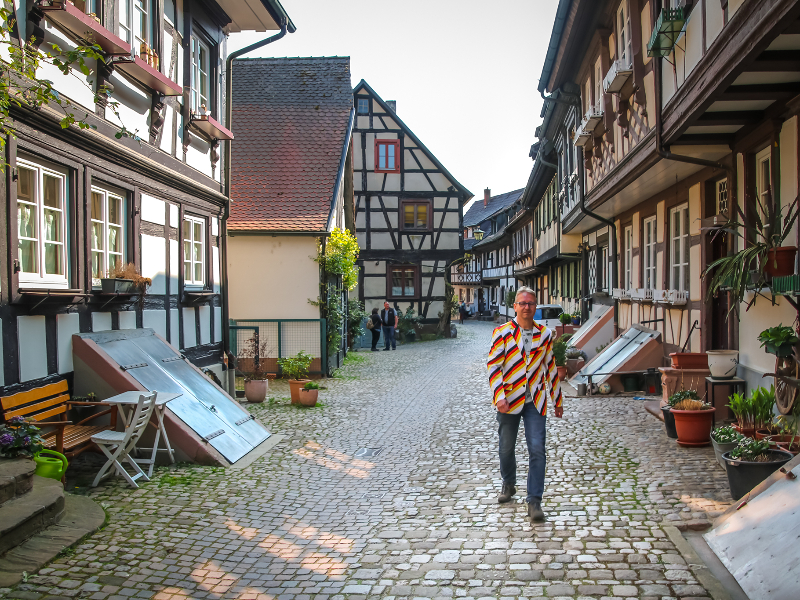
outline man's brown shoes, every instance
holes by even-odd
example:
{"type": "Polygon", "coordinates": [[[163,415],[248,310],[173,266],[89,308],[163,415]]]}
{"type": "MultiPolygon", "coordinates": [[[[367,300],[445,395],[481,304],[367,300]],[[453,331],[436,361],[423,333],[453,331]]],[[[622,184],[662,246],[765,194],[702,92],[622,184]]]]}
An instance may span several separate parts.
{"type": "Polygon", "coordinates": [[[511,501],[513,496],[516,494],[516,486],[504,483],[503,484],[501,492],[498,497],[498,503],[506,503],[511,501]]]}

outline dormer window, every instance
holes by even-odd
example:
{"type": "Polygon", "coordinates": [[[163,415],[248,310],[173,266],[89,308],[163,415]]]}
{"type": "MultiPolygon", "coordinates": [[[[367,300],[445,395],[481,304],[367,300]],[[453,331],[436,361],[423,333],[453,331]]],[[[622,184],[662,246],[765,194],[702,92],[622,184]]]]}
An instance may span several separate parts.
{"type": "Polygon", "coordinates": [[[369,114],[369,99],[365,98],[358,98],[357,103],[357,110],[358,114],[365,114],[363,115],[369,114]]]}

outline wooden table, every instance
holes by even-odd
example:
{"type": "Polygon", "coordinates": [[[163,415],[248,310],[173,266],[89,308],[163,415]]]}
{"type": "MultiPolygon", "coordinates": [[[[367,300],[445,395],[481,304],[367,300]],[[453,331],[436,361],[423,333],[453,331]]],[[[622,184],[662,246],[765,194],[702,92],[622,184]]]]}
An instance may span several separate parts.
{"type": "MultiPolygon", "coordinates": [[[[155,405],[153,413],[156,417],[157,423],[149,422],[156,430],[153,448],[136,448],[143,451],[151,450],[150,458],[133,458],[138,464],[149,465],[147,476],[151,477],[155,464],[157,451],[167,451],[171,463],[175,462],[174,452],[170,445],[163,419],[167,403],[181,395],[181,394],[157,392],[155,405]],[[158,448],[161,437],[163,437],[165,448],[158,448]]],[[[128,391],[104,400],[104,402],[117,405],[123,423],[127,428],[129,415],[137,404],[141,395],[151,392],[128,391]]]]}

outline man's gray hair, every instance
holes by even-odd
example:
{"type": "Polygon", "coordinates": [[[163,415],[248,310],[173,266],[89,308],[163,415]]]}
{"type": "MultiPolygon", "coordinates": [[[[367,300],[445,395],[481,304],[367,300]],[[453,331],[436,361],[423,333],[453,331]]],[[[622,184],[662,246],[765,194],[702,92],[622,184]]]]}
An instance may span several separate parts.
{"type": "Polygon", "coordinates": [[[534,290],[532,288],[525,286],[521,286],[521,287],[517,289],[515,297],[515,304],[521,293],[522,294],[526,293],[530,294],[536,298],[536,294],[534,290]]]}

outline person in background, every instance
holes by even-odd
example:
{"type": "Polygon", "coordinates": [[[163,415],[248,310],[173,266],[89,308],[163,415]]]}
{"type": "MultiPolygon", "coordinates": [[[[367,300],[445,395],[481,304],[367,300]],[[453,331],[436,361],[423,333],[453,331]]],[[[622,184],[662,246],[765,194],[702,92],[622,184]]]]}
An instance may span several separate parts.
{"type": "Polygon", "coordinates": [[[391,308],[389,302],[385,300],[383,309],[380,314],[380,318],[382,323],[382,328],[385,344],[384,351],[390,350],[390,344],[391,346],[391,350],[396,350],[396,332],[398,325],[398,316],[395,309],[391,308]]]}
{"type": "Polygon", "coordinates": [[[371,351],[378,351],[377,346],[378,341],[379,341],[382,323],[379,314],[379,309],[376,307],[372,309],[372,314],[368,317],[368,327],[371,331],[372,337],[371,351]],[[370,322],[372,327],[369,327],[370,322]]]}

